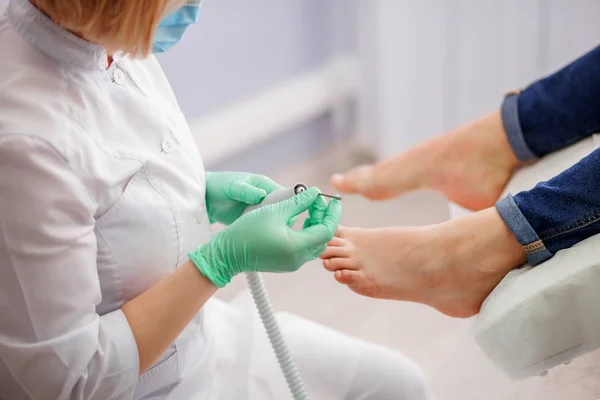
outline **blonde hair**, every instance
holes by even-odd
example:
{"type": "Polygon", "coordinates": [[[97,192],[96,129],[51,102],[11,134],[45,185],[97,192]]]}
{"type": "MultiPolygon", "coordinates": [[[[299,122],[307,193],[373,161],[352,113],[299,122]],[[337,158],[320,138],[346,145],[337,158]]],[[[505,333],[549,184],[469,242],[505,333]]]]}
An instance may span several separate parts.
{"type": "Polygon", "coordinates": [[[183,4],[186,0],[34,0],[33,3],[44,13],[59,25],[91,42],[101,45],[110,53],[120,51],[138,57],[145,57],[151,52],[152,40],[157,27],[162,17],[168,12],[183,4]]]}

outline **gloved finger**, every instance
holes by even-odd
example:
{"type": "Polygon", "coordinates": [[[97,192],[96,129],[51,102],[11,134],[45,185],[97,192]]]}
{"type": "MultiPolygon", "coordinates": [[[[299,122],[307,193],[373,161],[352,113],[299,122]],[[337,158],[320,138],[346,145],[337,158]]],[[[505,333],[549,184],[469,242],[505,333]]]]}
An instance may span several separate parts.
{"type": "Polygon", "coordinates": [[[232,182],[228,190],[227,195],[229,199],[250,205],[258,204],[266,197],[267,193],[264,189],[257,187],[246,181],[240,179],[232,182]]]}
{"type": "Polygon", "coordinates": [[[288,199],[274,205],[279,207],[281,211],[281,216],[287,221],[293,217],[294,217],[309,209],[309,208],[316,200],[319,196],[320,191],[315,187],[311,187],[305,191],[296,195],[295,195],[288,199]]]}
{"type": "Polygon", "coordinates": [[[309,217],[312,225],[316,225],[322,223],[328,207],[326,200],[322,196],[318,196],[314,203],[309,207],[309,217]]]}
{"type": "Polygon", "coordinates": [[[312,224],[310,218],[306,218],[303,225],[303,229],[306,229],[313,225],[312,224]]]}
{"type": "Polygon", "coordinates": [[[297,233],[297,237],[301,245],[307,247],[319,247],[328,243],[333,238],[340,221],[342,209],[341,201],[333,199],[329,204],[322,222],[319,224],[313,225],[297,233]]]}
{"type": "Polygon", "coordinates": [[[327,245],[322,245],[318,247],[313,249],[312,255],[312,259],[316,259],[317,258],[323,254],[327,248],[327,245]]]}
{"type": "Polygon", "coordinates": [[[254,186],[258,188],[262,189],[268,194],[275,191],[283,188],[283,187],[264,175],[252,175],[250,179],[250,183],[254,186]]]}
{"type": "Polygon", "coordinates": [[[291,228],[292,227],[294,226],[298,218],[298,216],[295,216],[289,220],[287,224],[287,226],[291,228]]]}

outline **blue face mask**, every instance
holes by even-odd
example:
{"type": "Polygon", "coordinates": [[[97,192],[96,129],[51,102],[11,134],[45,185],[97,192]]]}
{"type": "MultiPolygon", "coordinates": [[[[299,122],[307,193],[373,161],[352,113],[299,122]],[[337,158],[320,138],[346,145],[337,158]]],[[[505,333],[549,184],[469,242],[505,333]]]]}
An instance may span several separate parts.
{"type": "Polygon", "coordinates": [[[201,6],[202,0],[188,0],[185,5],[162,19],[153,38],[152,53],[160,53],[168,51],[176,45],[182,38],[185,32],[189,26],[197,22],[201,6]]]}

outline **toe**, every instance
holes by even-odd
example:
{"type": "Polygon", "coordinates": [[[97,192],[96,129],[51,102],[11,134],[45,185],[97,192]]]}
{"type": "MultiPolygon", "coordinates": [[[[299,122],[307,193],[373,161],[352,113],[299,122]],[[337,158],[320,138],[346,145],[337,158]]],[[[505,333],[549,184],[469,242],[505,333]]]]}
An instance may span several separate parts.
{"type": "Polygon", "coordinates": [[[324,268],[331,272],[348,269],[349,270],[359,270],[359,265],[355,260],[351,258],[343,258],[339,257],[337,258],[331,258],[323,260],[323,264],[324,268]]]}
{"type": "Polygon", "coordinates": [[[342,247],[346,245],[346,243],[343,239],[338,237],[334,237],[327,245],[327,246],[334,247],[342,247]]]}
{"type": "Polygon", "coordinates": [[[324,252],[320,255],[320,258],[324,260],[341,257],[342,258],[347,258],[351,255],[347,248],[343,247],[333,246],[327,246],[327,247],[324,252]]]}
{"type": "Polygon", "coordinates": [[[348,229],[341,225],[339,225],[338,228],[337,228],[334,236],[337,238],[343,238],[347,230],[348,229]]]}
{"type": "Polygon", "coordinates": [[[357,193],[353,183],[350,178],[348,178],[343,174],[334,174],[330,180],[331,185],[337,190],[343,193],[349,193],[347,194],[357,193]]]}
{"type": "Polygon", "coordinates": [[[342,284],[350,286],[355,286],[359,282],[362,272],[360,271],[350,270],[346,269],[343,269],[335,271],[334,276],[337,281],[342,284]]]}
{"type": "Polygon", "coordinates": [[[331,183],[333,187],[341,192],[350,194],[363,192],[369,184],[372,170],[372,165],[363,165],[365,166],[360,166],[351,170],[345,174],[336,174],[331,177],[331,183]]]}

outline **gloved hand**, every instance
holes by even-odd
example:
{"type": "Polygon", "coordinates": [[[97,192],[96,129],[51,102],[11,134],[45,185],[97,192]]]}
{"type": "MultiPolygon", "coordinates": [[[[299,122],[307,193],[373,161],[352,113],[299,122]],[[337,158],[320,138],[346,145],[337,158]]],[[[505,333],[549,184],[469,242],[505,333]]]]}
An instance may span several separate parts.
{"type": "Polygon", "coordinates": [[[241,217],[228,227],[214,236],[210,242],[199,247],[197,251],[189,254],[190,259],[199,268],[201,272],[219,288],[224,287],[238,273],[250,271],[273,272],[279,273],[296,271],[307,262],[319,256],[333,237],[339,223],[342,206],[340,201],[333,200],[325,208],[325,201],[320,197],[318,188],[311,188],[284,201],[266,206],[241,217]],[[307,210],[311,213],[302,231],[294,231],[287,224],[289,220],[307,210]]]}
{"type": "MultiPolygon", "coordinates": [[[[308,209],[309,213],[309,217],[305,219],[304,224],[304,229],[308,229],[312,226],[316,226],[324,223],[325,218],[328,214],[327,212],[329,207],[328,204],[322,196],[317,196],[317,197],[313,204],[308,209]]],[[[323,244],[317,252],[317,257],[321,255],[327,248],[327,244],[323,244]]],[[[341,213],[341,203],[337,200],[333,199],[332,202],[334,201],[340,204],[340,215],[341,213]]],[[[291,227],[293,225],[287,224],[291,227]]],[[[295,216],[294,220],[295,222],[296,218],[295,216]]],[[[337,231],[337,224],[336,229],[337,231]]],[[[339,218],[338,221],[339,224],[339,218]]]]}
{"type": "Polygon", "coordinates": [[[233,172],[206,172],[206,204],[207,212],[211,222],[219,222],[226,225],[229,225],[239,218],[245,210],[248,205],[252,205],[260,203],[270,192],[283,188],[265,176],[247,173],[233,172]]]}

